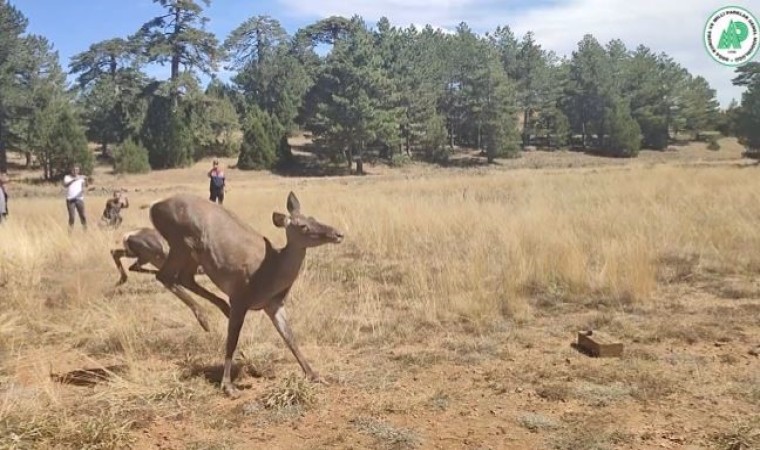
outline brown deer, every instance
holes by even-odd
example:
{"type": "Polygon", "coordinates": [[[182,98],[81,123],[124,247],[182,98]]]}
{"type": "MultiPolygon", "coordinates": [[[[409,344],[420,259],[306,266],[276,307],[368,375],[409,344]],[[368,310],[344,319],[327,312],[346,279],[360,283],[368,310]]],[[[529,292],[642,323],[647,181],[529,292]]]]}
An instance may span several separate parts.
{"type": "Polygon", "coordinates": [[[210,301],[228,317],[228,326],[222,388],[227,395],[234,398],[240,394],[231,382],[232,361],[246,313],[250,310],[264,310],[310,380],[317,382],[324,382],[310,366],[298,348],[287,320],[283,304],[299,273],[307,249],[329,243],[340,243],[344,236],[337,229],[302,214],[299,201],[292,191],[287,199],[288,215],[274,212],[272,218],[274,225],[286,230],[287,244],[282,248],[274,248],[269,240],[255,231],[235,215],[220,205],[194,195],[179,194],[154,203],[150,208],[150,218],[155,228],[167,240],[170,249],[166,261],[155,277],[191,309],[204,330],[209,331],[208,322],[203,312],[188,290],[210,301]],[[199,265],[218,288],[228,296],[229,303],[197,284],[194,275],[199,265]]]}
{"type": "Polygon", "coordinates": [[[151,273],[155,273],[158,271],[144,268],[143,266],[149,263],[153,265],[156,269],[160,269],[166,259],[167,253],[165,240],[157,231],[151,228],[139,228],[125,233],[122,237],[122,248],[111,250],[111,254],[116,265],[121,275],[120,279],[117,283],[117,286],[125,283],[128,279],[127,274],[121,262],[121,258],[137,258],[137,261],[130,266],[129,270],[134,272],[151,273]]]}

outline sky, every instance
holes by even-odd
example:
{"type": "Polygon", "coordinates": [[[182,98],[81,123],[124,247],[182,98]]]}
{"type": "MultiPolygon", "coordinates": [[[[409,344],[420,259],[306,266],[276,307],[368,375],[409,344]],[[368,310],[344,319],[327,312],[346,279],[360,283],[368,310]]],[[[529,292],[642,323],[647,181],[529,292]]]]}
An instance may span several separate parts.
{"type": "MultiPolygon", "coordinates": [[[[641,43],[658,52],[664,51],[695,75],[702,75],[717,92],[718,99],[724,108],[734,98],[740,102],[742,88],[733,86],[734,69],[720,65],[707,54],[703,42],[704,23],[714,10],[727,5],[743,6],[760,19],[760,0],[693,0],[682,3],[663,0],[364,0],[272,0],[268,2],[249,0],[212,0],[211,6],[204,11],[209,19],[208,29],[222,42],[230,31],[252,15],[269,15],[279,20],[291,35],[299,28],[331,15],[351,16],[358,13],[370,25],[385,15],[393,25],[403,26],[428,24],[451,31],[461,22],[466,22],[477,34],[493,30],[500,25],[507,25],[520,37],[532,30],[538,43],[560,55],[570,55],[585,33],[593,34],[602,44],[619,37],[632,50],[641,43]]],[[[115,37],[126,37],[162,10],[151,0],[9,0],[29,18],[28,32],[48,37],[58,51],[65,68],[71,56],[87,49],[92,43],[115,37]]],[[[168,68],[153,68],[149,74],[161,78],[168,76],[168,68]]]]}

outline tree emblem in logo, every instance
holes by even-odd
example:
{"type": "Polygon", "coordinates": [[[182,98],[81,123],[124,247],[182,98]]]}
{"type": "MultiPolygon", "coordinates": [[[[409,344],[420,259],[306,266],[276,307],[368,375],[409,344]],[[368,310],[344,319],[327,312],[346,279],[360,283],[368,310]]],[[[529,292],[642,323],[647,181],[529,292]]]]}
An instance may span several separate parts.
{"type": "Polygon", "coordinates": [[[704,34],[704,40],[706,48],[711,57],[720,63],[729,66],[739,66],[751,61],[760,46],[760,31],[757,19],[747,10],[740,7],[731,6],[722,8],[712,14],[705,25],[704,34]]]}

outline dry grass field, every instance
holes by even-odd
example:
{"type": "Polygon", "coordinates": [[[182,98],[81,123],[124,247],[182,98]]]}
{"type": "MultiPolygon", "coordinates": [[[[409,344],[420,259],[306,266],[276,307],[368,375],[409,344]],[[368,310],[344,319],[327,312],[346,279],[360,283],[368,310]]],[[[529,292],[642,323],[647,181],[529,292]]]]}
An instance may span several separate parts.
{"type": "Polygon", "coordinates": [[[108,253],[128,228],[150,224],[146,211],[138,207],[174,192],[186,191],[206,196],[205,162],[192,168],[121,178],[99,169],[86,202],[92,229],[68,234],[60,188],[22,183],[30,174],[14,173],[9,222],[0,228],[0,449],[8,449],[358,449],[760,449],[760,358],[749,353],[760,343],[760,168],[741,158],[737,143],[725,139],[719,152],[710,152],[697,143],[674,152],[644,152],[637,160],[613,160],[566,152],[534,152],[492,167],[444,168],[415,164],[396,169],[369,166],[365,177],[296,178],[228,170],[231,188],[224,204],[279,246],[285,243],[284,233],[270,222],[272,211],[284,211],[288,191],[298,194],[304,212],[345,231],[346,241],[310,250],[287,304],[296,336],[306,356],[330,383],[326,387],[305,382],[298,365],[263,312],[250,312],[242,332],[235,381],[244,394],[237,400],[226,399],[219,387],[227,320],[204,300],[213,329],[206,334],[186,307],[150,275],[131,273],[126,285],[113,287],[119,276],[108,253]],[[607,332],[626,344],[622,358],[590,358],[571,347],[577,331],[590,328],[607,332]],[[110,188],[128,188],[131,205],[120,230],[103,231],[94,226],[110,188]],[[102,378],[86,383],[63,383],[50,375],[89,368],[104,368],[102,378]]]}

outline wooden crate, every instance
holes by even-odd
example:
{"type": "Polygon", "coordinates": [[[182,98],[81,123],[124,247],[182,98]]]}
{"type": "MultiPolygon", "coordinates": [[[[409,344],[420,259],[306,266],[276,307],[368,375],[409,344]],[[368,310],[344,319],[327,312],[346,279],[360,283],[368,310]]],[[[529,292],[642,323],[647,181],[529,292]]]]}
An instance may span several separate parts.
{"type": "Polygon", "coordinates": [[[621,357],[623,350],[623,344],[606,334],[598,331],[587,330],[578,332],[577,344],[580,349],[592,356],[597,357],[621,357]]]}

